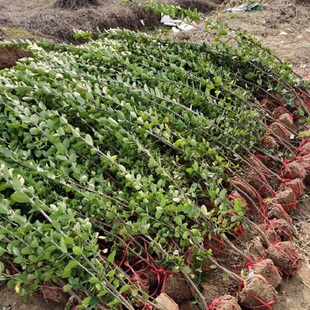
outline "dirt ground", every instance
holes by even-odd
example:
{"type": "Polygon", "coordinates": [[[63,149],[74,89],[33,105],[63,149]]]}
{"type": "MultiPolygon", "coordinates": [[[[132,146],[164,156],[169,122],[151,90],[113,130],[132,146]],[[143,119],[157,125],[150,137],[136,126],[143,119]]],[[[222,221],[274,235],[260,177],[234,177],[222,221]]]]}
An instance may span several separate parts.
{"type": "MultiPolygon", "coordinates": [[[[21,38],[32,38],[45,37],[68,41],[72,40],[73,28],[87,30],[93,30],[97,25],[102,29],[112,27],[124,27],[132,29],[153,29],[159,26],[159,16],[144,11],[135,5],[125,9],[117,0],[112,0],[107,4],[97,7],[80,9],[73,12],[64,10],[54,9],[52,0],[18,0],[12,1],[0,0],[0,39],[21,38]],[[141,20],[145,22],[143,27],[141,20]]],[[[295,72],[310,80],[310,0],[263,0],[260,12],[230,13],[224,11],[232,1],[225,1],[226,7],[222,5],[210,16],[219,20],[227,22],[230,27],[236,31],[244,29],[257,37],[281,59],[290,62],[295,72]]],[[[296,276],[285,278],[278,290],[278,297],[274,310],[310,310],[310,196],[309,190],[301,199],[298,207],[293,215],[294,223],[298,233],[296,240],[302,260],[302,266],[296,276]]],[[[64,310],[64,304],[58,304],[45,300],[39,296],[34,296],[26,303],[12,290],[3,287],[0,291],[0,310],[20,310],[24,309],[37,310],[64,310]]],[[[201,10],[208,12],[223,1],[217,0],[212,0],[199,1],[181,0],[185,6],[202,5],[201,10]]],[[[190,32],[178,34],[177,38],[202,42],[205,38],[205,34],[199,29],[190,32]]],[[[209,291],[209,298],[215,298],[222,293],[218,283],[214,283],[213,291],[209,291]]],[[[2,52],[3,57],[7,57],[7,53],[2,52]]],[[[237,0],[236,4],[242,3],[237,0]]]]}

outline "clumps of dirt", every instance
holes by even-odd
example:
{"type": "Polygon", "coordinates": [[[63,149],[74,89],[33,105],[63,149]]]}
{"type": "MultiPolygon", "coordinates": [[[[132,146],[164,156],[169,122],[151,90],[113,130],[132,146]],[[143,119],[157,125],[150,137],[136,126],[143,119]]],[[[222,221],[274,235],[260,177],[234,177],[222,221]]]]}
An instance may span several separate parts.
{"type": "Polygon", "coordinates": [[[191,291],[186,282],[184,278],[178,274],[173,274],[169,275],[166,281],[164,291],[170,297],[178,303],[180,303],[184,301],[189,299],[191,296],[191,291]]]}
{"type": "Polygon", "coordinates": [[[293,236],[295,231],[294,230],[293,226],[285,220],[283,219],[272,219],[266,227],[266,236],[268,240],[272,243],[278,241],[288,241],[292,240],[292,236],[293,236]]]}
{"type": "Polygon", "coordinates": [[[272,306],[275,302],[276,297],[277,293],[274,288],[263,276],[257,274],[253,274],[248,280],[244,282],[244,287],[238,295],[238,297],[240,304],[248,308],[253,309],[257,309],[268,310],[272,308],[272,306]]]}
{"type": "Polygon", "coordinates": [[[33,57],[33,56],[32,52],[24,49],[21,49],[15,46],[8,46],[10,47],[6,47],[0,48],[0,70],[13,67],[19,59],[26,57],[33,57]]]}
{"type": "Polygon", "coordinates": [[[271,259],[263,259],[263,260],[256,262],[253,267],[253,271],[255,274],[259,274],[263,276],[274,288],[278,287],[282,280],[282,278],[277,268],[271,259]]]}
{"type": "Polygon", "coordinates": [[[295,246],[292,242],[288,241],[283,241],[285,242],[278,242],[269,246],[269,247],[266,252],[267,253],[267,257],[271,259],[277,267],[279,267],[282,272],[287,275],[294,275],[298,271],[300,263],[299,258],[296,247],[295,246]]]}
{"type": "Polygon", "coordinates": [[[292,179],[298,178],[302,180],[304,180],[306,176],[306,171],[302,165],[296,161],[292,161],[284,166],[283,171],[283,175],[285,178],[292,179]]]}
{"type": "Polygon", "coordinates": [[[51,8],[25,16],[19,19],[18,26],[38,35],[49,36],[65,42],[75,42],[74,35],[75,29],[92,32],[95,36],[99,31],[102,32],[107,29],[114,28],[124,28],[132,30],[147,29],[151,29],[160,25],[160,16],[142,6],[135,5],[121,6],[116,4],[108,7],[104,6],[92,7],[74,10],[74,11],[51,8]]]}

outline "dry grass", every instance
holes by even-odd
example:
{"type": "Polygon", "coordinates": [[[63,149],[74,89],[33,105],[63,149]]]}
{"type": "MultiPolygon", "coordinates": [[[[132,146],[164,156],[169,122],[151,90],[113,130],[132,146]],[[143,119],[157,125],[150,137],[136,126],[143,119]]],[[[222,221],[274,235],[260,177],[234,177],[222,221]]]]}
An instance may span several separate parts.
{"type": "MultiPolygon", "coordinates": [[[[125,28],[133,30],[145,30],[154,29],[160,26],[160,15],[146,9],[143,5],[131,4],[132,5],[124,4],[119,0],[113,0],[105,1],[93,0],[95,5],[90,5],[80,8],[76,7],[72,10],[64,8],[56,8],[57,4],[63,4],[63,0],[17,0],[10,2],[6,0],[0,0],[0,8],[3,13],[0,18],[0,27],[5,25],[14,28],[20,28],[36,35],[67,42],[74,42],[73,35],[75,29],[96,33],[110,28],[125,28]]],[[[164,3],[175,4],[187,9],[192,9],[196,8],[201,12],[208,13],[215,9],[224,0],[159,0],[164,3]]],[[[83,0],[72,0],[73,2],[78,1],[86,2],[83,0]]]]}

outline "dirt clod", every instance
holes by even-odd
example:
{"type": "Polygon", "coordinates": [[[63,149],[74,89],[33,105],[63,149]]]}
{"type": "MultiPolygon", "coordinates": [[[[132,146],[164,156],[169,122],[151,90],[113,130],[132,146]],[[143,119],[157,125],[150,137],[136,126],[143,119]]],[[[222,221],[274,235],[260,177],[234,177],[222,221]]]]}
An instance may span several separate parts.
{"type": "Polygon", "coordinates": [[[253,260],[257,260],[263,257],[265,252],[265,249],[259,237],[255,237],[255,238],[251,240],[248,247],[248,251],[250,256],[253,260]]]}
{"type": "Polygon", "coordinates": [[[277,268],[271,259],[265,259],[255,263],[252,269],[255,274],[259,274],[263,276],[274,288],[277,288],[280,283],[281,283],[282,279],[277,268]]]}
{"type": "Polygon", "coordinates": [[[280,190],[288,188],[291,188],[294,192],[297,199],[302,195],[303,195],[305,190],[305,186],[302,180],[298,178],[297,178],[282,184],[281,183],[280,190]]]}
{"type": "MultiPolygon", "coordinates": [[[[249,184],[245,181],[238,177],[233,177],[231,181],[237,188],[241,195],[242,197],[244,194],[248,197],[244,197],[247,201],[249,196],[250,199],[255,200],[257,196],[257,194],[254,188],[249,184]]],[[[249,200],[248,202],[250,203],[249,200]]]]}
{"type": "Polygon", "coordinates": [[[299,256],[296,248],[294,244],[290,241],[283,241],[285,242],[280,242],[270,245],[266,252],[268,258],[272,259],[272,260],[277,267],[279,267],[282,272],[287,275],[294,275],[297,271],[299,268],[299,256]]]}
{"type": "Polygon", "coordinates": [[[268,239],[272,242],[279,241],[287,241],[292,240],[292,236],[293,236],[295,232],[293,226],[289,223],[283,219],[275,219],[270,221],[266,228],[266,235],[268,239]]]}
{"type": "Polygon", "coordinates": [[[185,279],[179,274],[172,274],[168,276],[168,277],[165,284],[164,291],[169,296],[178,303],[180,303],[184,301],[189,299],[191,296],[191,291],[187,284],[186,283],[185,279]]]}
{"type": "Polygon", "coordinates": [[[270,310],[272,305],[274,304],[276,299],[277,293],[274,288],[263,276],[256,274],[252,274],[250,279],[244,282],[244,287],[238,295],[239,302],[241,305],[251,309],[256,308],[264,310],[270,310]]]}
{"type": "Polygon", "coordinates": [[[277,192],[274,198],[283,208],[288,213],[295,209],[297,203],[296,196],[294,192],[291,188],[287,188],[277,192]]]}
{"type": "Polygon", "coordinates": [[[290,129],[292,128],[294,124],[293,119],[293,117],[288,113],[284,113],[286,114],[282,114],[279,118],[279,122],[283,124],[290,129]]]}
{"type": "Polygon", "coordinates": [[[294,179],[298,178],[302,180],[304,180],[306,175],[306,171],[304,167],[298,161],[294,161],[287,164],[283,167],[283,176],[286,178],[290,179],[294,179]]]}
{"type": "Polygon", "coordinates": [[[289,138],[288,133],[289,133],[287,129],[284,125],[279,122],[273,122],[269,127],[269,129],[272,135],[277,139],[288,141],[289,141],[289,138]]]}
{"type": "Polygon", "coordinates": [[[284,219],[287,223],[292,224],[292,219],[284,209],[281,204],[278,203],[273,200],[271,200],[267,202],[264,203],[267,205],[268,215],[268,219],[272,220],[273,219],[284,219]]]}

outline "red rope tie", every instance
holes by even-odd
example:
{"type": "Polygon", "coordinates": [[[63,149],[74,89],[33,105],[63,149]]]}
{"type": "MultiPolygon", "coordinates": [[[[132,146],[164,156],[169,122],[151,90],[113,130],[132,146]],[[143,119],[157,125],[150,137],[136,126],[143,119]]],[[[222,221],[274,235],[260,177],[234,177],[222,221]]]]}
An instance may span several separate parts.
{"type": "Polygon", "coordinates": [[[283,270],[283,274],[290,275],[295,275],[299,269],[300,267],[300,260],[298,254],[296,250],[292,251],[284,249],[283,247],[279,246],[278,242],[277,241],[272,244],[268,247],[272,246],[276,247],[282,253],[289,258],[290,262],[291,262],[293,267],[292,266],[293,271],[289,273],[284,271],[283,270]],[[295,258],[294,260],[292,257],[292,256],[295,258]],[[290,255],[291,254],[293,255],[290,255]]]}
{"type": "Polygon", "coordinates": [[[210,306],[206,309],[209,310],[220,310],[222,309],[217,307],[220,306],[225,305],[229,305],[233,306],[234,310],[238,310],[238,305],[237,305],[234,303],[228,300],[227,301],[223,300],[222,301],[222,297],[220,297],[216,299],[209,305],[210,306]]]}
{"type": "MultiPolygon", "coordinates": [[[[248,295],[252,297],[256,300],[262,304],[258,306],[251,306],[252,309],[260,309],[265,307],[269,309],[270,310],[272,310],[273,306],[275,302],[275,300],[272,300],[268,302],[263,301],[263,300],[256,296],[250,293],[247,289],[247,284],[246,281],[243,282],[245,291],[248,295]]],[[[265,278],[258,274],[254,274],[253,278],[254,277],[261,279],[264,282],[269,285],[271,285],[265,278]]]]}
{"type": "Polygon", "coordinates": [[[225,244],[222,238],[220,238],[220,239],[213,236],[211,236],[211,240],[215,240],[219,245],[219,247],[215,247],[217,246],[212,244],[204,239],[203,243],[210,248],[219,254],[224,250],[225,246],[225,244]]]}

